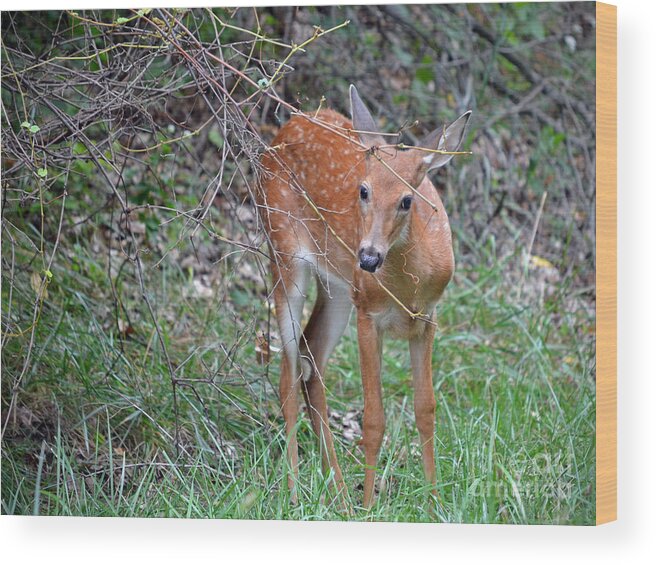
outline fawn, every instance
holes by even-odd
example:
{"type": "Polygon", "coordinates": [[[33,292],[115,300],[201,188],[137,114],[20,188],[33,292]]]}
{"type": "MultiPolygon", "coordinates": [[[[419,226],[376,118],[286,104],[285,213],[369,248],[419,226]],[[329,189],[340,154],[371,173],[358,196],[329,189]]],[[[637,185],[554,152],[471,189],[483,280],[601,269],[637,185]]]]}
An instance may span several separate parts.
{"type": "Polygon", "coordinates": [[[426,174],[446,164],[460,147],[471,112],[467,112],[445,128],[436,129],[416,148],[386,143],[354,86],[350,85],[351,121],[333,110],[322,110],[313,115],[295,115],[283,126],[262,159],[263,173],[256,201],[271,248],[274,302],[283,348],[280,382],[280,397],[286,426],[290,492],[295,503],[298,472],[297,420],[299,411],[298,392],[303,391],[313,429],[319,439],[324,471],[332,470],[336,490],[346,509],[347,492],[329,427],[323,376],[330,356],[345,328],[355,305],[364,402],[362,445],[365,453],[364,507],[369,508],[373,504],[375,469],[385,427],[381,383],[382,336],[386,333],[409,340],[414,392],[414,407],[426,480],[436,495],[436,472],[434,446],[436,400],[433,387],[431,361],[435,331],[434,308],[453,274],[454,262],[449,221],[438,193],[426,174]],[[311,277],[317,280],[317,300],[304,330],[301,326],[304,302],[311,277]]]}

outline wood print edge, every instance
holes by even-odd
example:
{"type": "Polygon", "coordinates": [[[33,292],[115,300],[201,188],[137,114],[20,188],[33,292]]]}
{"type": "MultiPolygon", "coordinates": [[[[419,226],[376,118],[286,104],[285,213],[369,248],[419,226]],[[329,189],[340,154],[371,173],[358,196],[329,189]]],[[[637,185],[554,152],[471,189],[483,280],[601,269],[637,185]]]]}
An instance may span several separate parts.
{"type": "Polygon", "coordinates": [[[596,139],[597,143],[596,176],[597,184],[596,207],[596,373],[596,523],[601,524],[616,520],[617,516],[617,289],[617,140],[617,8],[612,5],[596,2],[596,139]]]}

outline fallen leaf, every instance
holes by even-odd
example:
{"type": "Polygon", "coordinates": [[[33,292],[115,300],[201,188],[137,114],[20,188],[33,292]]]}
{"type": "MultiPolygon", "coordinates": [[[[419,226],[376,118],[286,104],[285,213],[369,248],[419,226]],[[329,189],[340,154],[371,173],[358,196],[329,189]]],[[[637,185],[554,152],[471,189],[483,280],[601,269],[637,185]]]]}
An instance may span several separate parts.
{"type": "Polygon", "coordinates": [[[531,255],[531,263],[535,266],[539,268],[551,269],[555,268],[553,264],[548,260],[542,257],[535,255],[531,255]]]}
{"type": "Polygon", "coordinates": [[[132,334],[133,334],[135,330],[134,329],[130,324],[121,318],[119,318],[118,321],[118,329],[120,333],[123,337],[127,337],[132,334]]]}

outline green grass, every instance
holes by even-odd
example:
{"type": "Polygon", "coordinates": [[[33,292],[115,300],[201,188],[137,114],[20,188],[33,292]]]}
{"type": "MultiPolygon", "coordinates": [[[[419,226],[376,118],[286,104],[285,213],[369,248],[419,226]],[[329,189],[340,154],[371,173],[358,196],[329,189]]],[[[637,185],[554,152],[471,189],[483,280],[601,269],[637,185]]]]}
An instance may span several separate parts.
{"type": "MultiPolygon", "coordinates": [[[[287,493],[283,427],[276,393],[279,355],[273,355],[269,367],[257,363],[254,332],[266,330],[267,302],[254,286],[239,279],[239,259],[221,265],[221,286],[213,298],[188,297],[193,278],[172,261],[147,271],[148,290],[178,383],[176,407],[166,359],[133,277],[124,273],[117,291],[131,328],[128,338],[118,333],[104,256],[78,244],[71,266],[56,267],[37,329],[32,363],[24,378],[2,445],[2,512],[7,514],[328,520],[348,519],[331,503],[329,480],[322,475],[318,449],[305,416],[299,426],[301,467],[299,505],[292,506],[287,493]]],[[[565,279],[542,300],[527,291],[518,292],[519,280],[510,276],[518,257],[498,258],[493,250],[483,250],[476,268],[461,267],[438,308],[440,328],[434,350],[434,377],[438,418],[436,438],[439,500],[431,500],[423,476],[414,421],[407,345],[400,341],[385,341],[383,380],[387,429],[379,463],[379,494],[372,510],[362,510],[363,455],[355,437],[347,440],[339,426],[335,428],[339,456],[355,510],[354,520],[431,521],[431,507],[440,521],[463,522],[592,524],[595,518],[595,440],[594,317],[576,297],[565,279]]],[[[355,328],[352,323],[332,358],[327,379],[329,407],[341,416],[362,406],[355,328]]],[[[22,366],[28,336],[9,339],[3,351],[3,407],[6,412],[11,380],[22,366]]],[[[16,280],[14,300],[29,301],[30,285],[16,280]]],[[[523,285],[529,290],[541,272],[530,270],[523,285]]],[[[7,290],[4,284],[2,306],[6,308],[7,290]]]]}

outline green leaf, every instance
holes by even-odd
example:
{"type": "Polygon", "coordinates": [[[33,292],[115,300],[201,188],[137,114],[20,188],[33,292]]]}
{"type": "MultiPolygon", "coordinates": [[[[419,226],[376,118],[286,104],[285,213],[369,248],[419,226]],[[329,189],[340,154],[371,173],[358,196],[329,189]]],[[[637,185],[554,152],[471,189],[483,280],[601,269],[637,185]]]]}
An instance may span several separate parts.
{"type": "Polygon", "coordinates": [[[122,25],[128,22],[129,20],[129,19],[124,17],[120,17],[116,19],[115,23],[119,25],[122,25]]]}
{"type": "Polygon", "coordinates": [[[83,155],[87,154],[87,150],[85,145],[81,142],[80,143],[79,141],[74,144],[73,149],[73,154],[76,155],[83,155]]]}
{"type": "Polygon", "coordinates": [[[24,128],[30,128],[31,125],[30,122],[26,121],[24,121],[19,125],[24,128]]]}
{"type": "Polygon", "coordinates": [[[566,137],[564,133],[556,133],[552,138],[552,144],[554,148],[561,144],[565,139],[566,137]]]}
{"type": "Polygon", "coordinates": [[[534,19],[527,22],[526,26],[526,30],[530,38],[534,39],[543,40],[545,37],[545,32],[544,27],[538,19],[534,19]]]}
{"type": "Polygon", "coordinates": [[[512,46],[516,46],[518,44],[518,40],[517,36],[514,31],[509,29],[504,34],[506,40],[507,40],[508,44],[512,46]]]}
{"type": "Polygon", "coordinates": [[[53,273],[48,269],[47,268],[44,272],[44,273],[49,280],[51,280],[53,277],[53,273]]]}
{"type": "Polygon", "coordinates": [[[417,68],[416,73],[416,77],[422,84],[426,85],[435,79],[435,78],[432,66],[432,60],[430,56],[425,56],[421,62],[421,66],[417,68]]]}
{"type": "Polygon", "coordinates": [[[34,124],[29,126],[29,131],[32,133],[36,133],[41,130],[40,129],[39,126],[38,126],[34,124]]]}
{"type": "Polygon", "coordinates": [[[408,101],[408,95],[406,94],[401,93],[399,94],[395,94],[392,96],[392,100],[394,104],[398,105],[402,105],[407,103],[408,101]]]}
{"type": "Polygon", "coordinates": [[[220,148],[223,146],[223,138],[217,129],[212,129],[209,131],[208,138],[209,140],[215,147],[220,148]]]}
{"type": "Polygon", "coordinates": [[[37,170],[37,174],[42,178],[45,178],[48,174],[48,170],[45,168],[40,168],[37,170]]]}

